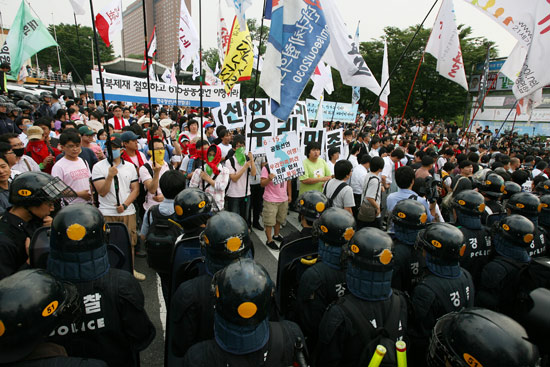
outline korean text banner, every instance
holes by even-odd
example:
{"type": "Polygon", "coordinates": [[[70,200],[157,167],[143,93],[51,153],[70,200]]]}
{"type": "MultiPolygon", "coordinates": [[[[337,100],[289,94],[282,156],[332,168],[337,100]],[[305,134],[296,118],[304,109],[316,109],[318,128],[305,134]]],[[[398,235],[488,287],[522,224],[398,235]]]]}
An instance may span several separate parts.
{"type": "MultiPolygon", "coordinates": [[[[148,103],[147,80],[138,78],[102,72],[105,91],[105,99],[119,101],[141,103],[148,103]]],[[[236,85],[228,96],[226,93],[223,86],[203,86],[203,106],[211,108],[219,107],[221,102],[233,101],[240,98],[240,85],[236,85]]],[[[164,83],[150,81],[152,104],[169,105],[176,105],[176,86],[164,83]]],[[[200,106],[200,87],[197,85],[179,85],[178,105],[183,106],[200,106]]],[[[98,71],[92,71],[92,79],[94,98],[97,100],[101,99],[101,91],[99,73],[98,71]]]]}
{"type": "Polygon", "coordinates": [[[269,171],[275,175],[275,177],[272,182],[274,186],[290,179],[304,175],[304,170],[299,147],[297,132],[291,131],[278,136],[273,137],[264,140],[265,151],[269,167],[269,171]]]}
{"type": "MultiPolygon", "coordinates": [[[[340,103],[323,101],[322,105],[323,111],[323,121],[337,121],[349,123],[355,123],[358,109],[358,104],[340,103]],[[336,112],[333,111],[336,105],[336,112]]],[[[309,116],[317,116],[317,110],[319,105],[319,101],[312,99],[306,99],[307,107],[308,112],[309,116]]]]}

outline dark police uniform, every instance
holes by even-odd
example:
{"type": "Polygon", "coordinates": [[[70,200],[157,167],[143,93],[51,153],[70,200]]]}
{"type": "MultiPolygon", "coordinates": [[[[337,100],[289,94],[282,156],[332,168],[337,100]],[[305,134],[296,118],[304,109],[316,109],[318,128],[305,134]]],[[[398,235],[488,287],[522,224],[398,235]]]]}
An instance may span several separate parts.
{"type": "Polygon", "coordinates": [[[0,364],[0,366],[23,367],[107,367],[106,363],[100,360],[74,357],[67,357],[65,349],[58,345],[51,343],[40,343],[31,354],[21,361],[8,364],[0,364]]]}
{"type": "Polygon", "coordinates": [[[406,292],[410,294],[414,288],[421,280],[424,272],[425,264],[424,260],[420,252],[412,245],[410,245],[400,242],[397,238],[393,237],[394,247],[393,269],[392,284],[392,288],[406,292]]]}
{"type": "Polygon", "coordinates": [[[463,234],[466,244],[466,249],[463,255],[459,260],[461,267],[467,270],[471,274],[474,284],[477,285],[481,276],[482,269],[491,260],[493,249],[491,243],[491,238],[488,230],[484,229],[475,230],[473,229],[469,229],[463,226],[457,226],[463,234]]]}
{"type": "Polygon", "coordinates": [[[201,342],[192,346],[186,354],[183,365],[185,367],[232,367],[255,366],[273,367],[286,366],[292,366],[295,360],[294,351],[294,344],[298,337],[304,339],[301,330],[295,323],[288,321],[270,322],[270,335],[267,344],[259,350],[248,354],[240,355],[231,354],[221,349],[214,340],[209,340],[201,342]]]}
{"type": "Polygon", "coordinates": [[[486,207],[485,211],[481,214],[481,220],[484,225],[488,224],[487,223],[487,219],[489,215],[494,214],[502,213],[504,211],[503,207],[498,201],[490,199],[490,200],[485,201],[486,207]]]}
{"type": "Polygon", "coordinates": [[[541,257],[546,255],[546,240],[547,232],[540,227],[536,226],[533,240],[530,244],[527,250],[529,256],[534,257],[541,257]]]}

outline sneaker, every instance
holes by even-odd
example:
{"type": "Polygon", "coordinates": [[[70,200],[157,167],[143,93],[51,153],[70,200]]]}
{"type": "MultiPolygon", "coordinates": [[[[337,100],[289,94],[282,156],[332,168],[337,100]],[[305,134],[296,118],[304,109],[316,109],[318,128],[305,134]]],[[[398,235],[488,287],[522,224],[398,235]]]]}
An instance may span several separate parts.
{"type": "Polygon", "coordinates": [[[279,234],[277,235],[276,235],[272,237],[273,239],[274,240],[280,242],[281,242],[285,239],[279,234]]]}
{"type": "Polygon", "coordinates": [[[143,258],[145,258],[147,255],[146,251],[145,251],[141,249],[136,249],[134,253],[136,257],[143,258]]]}
{"type": "Polygon", "coordinates": [[[273,250],[279,250],[279,248],[277,244],[273,241],[269,242],[266,242],[266,246],[273,250]]]}
{"type": "Polygon", "coordinates": [[[146,276],[143,274],[135,270],[133,271],[135,279],[139,280],[137,281],[142,281],[146,280],[146,276]]]}

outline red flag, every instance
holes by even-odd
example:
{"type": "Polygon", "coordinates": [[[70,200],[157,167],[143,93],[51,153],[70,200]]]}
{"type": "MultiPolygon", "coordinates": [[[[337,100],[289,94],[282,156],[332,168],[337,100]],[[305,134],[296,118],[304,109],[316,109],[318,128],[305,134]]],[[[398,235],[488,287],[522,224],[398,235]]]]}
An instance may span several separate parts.
{"type": "Polygon", "coordinates": [[[141,70],[146,70],[147,66],[146,67],[146,62],[148,62],[150,66],[151,65],[153,61],[153,57],[156,55],[157,49],[156,35],[155,30],[156,30],[156,26],[155,26],[150,40],[148,44],[147,50],[144,51],[144,62],[141,67],[141,70]]]}

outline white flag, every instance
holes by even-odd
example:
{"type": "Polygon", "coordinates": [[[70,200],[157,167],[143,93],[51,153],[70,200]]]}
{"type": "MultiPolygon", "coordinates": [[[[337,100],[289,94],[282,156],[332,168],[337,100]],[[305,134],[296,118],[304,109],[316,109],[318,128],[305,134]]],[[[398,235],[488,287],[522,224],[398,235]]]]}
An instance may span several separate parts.
{"type": "Polygon", "coordinates": [[[499,0],[497,4],[491,0],[485,5],[468,1],[477,9],[499,24],[518,40],[519,47],[515,47],[503,68],[507,70],[511,70],[518,75],[507,76],[515,81],[513,89],[514,94],[517,99],[532,95],[529,99],[538,100],[538,96],[532,94],[550,83],[550,74],[548,70],[548,61],[550,57],[550,2],[541,0],[520,1],[510,0],[499,0]],[[518,71],[518,64],[522,64],[518,71]]]}
{"type": "Polygon", "coordinates": [[[313,75],[311,79],[314,83],[311,94],[315,99],[320,100],[323,95],[323,92],[326,91],[330,95],[334,90],[332,75],[330,66],[326,65],[322,60],[316,68],[313,75]]]}
{"type": "Polygon", "coordinates": [[[95,18],[97,31],[107,46],[108,48],[112,41],[114,36],[121,32],[123,28],[122,1],[120,0],[114,0],[98,12],[95,18]]]}
{"type": "Polygon", "coordinates": [[[194,80],[198,77],[200,77],[201,71],[200,58],[198,52],[195,56],[195,57],[193,60],[193,70],[192,79],[194,80]]]}
{"type": "MultiPolygon", "coordinates": [[[[353,87],[352,88],[352,104],[358,104],[358,103],[360,99],[360,87],[355,86],[353,87]]],[[[360,35],[360,21],[359,19],[358,24],[356,30],[354,41],[356,45],[360,45],[359,37],[360,35]]]]}
{"type": "Polygon", "coordinates": [[[21,83],[25,82],[27,77],[28,77],[28,74],[26,65],[23,65],[20,70],[18,76],[18,83],[21,82],[21,83]]]}
{"type": "Polygon", "coordinates": [[[171,76],[171,70],[168,68],[166,68],[164,72],[161,77],[161,78],[165,83],[170,84],[171,76]]]}
{"type": "Polygon", "coordinates": [[[253,69],[256,69],[261,72],[262,71],[264,58],[262,58],[264,57],[259,55],[259,50],[257,44],[257,42],[253,43],[254,48],[253,51],[254,55],[253,64],[253,69]],[[259,56],[259,60],[258,62],[258,58],[259,56]]]}
{"type": "Polygon", "coordinates": [[[151,82],[155,82],[158,81],[155,71],[154,67],[152,64],[149,68],[149,79],[151,82]]]}
{"type": "Polygon", "coordinates": [[[390,93],[389,74],[388,56],[387,47],[387,43],[385,39],[384,44],[384,52],[382,69],[381,80],[381,86],[383,90],[380,96],[379,102],[380,110],[380,118],[383,119],[386,117],[388,110],[388,97],[390,93]],[[388,80],[387,84],[384,88],[384,86],[388,80]]]}
{"type": "Polygon", "coordinates": [[[205,72],[205,84],[213,86],[222,85],[221,80],[215,76],[213,71],[212,70],[204,60],[203,63],[203,68],[205,72]]]}
{"type": "Polygon", "coordinates": [[[324,60],[331,66],[340,72],[342,82],[346,85],[364,87],[370,90],[377,95],[381,92],[380,86],[365,62],[359,51],[359,44],[355,43],[351,36],[345,28],[345,23],[334,0],[323,0],[322,4],[330,36],[330,44],[324,56],[324,60]]]}
{"type": "Polygon", "coordinates": [[[455,14],[452,0],[443,0],[442,4],[435,22],[425,50],[437,59],[437,72],[442,76],[461,85],[464,89],[468,90],[468,86],[463,61],[459,40],[455,14]]]}
{"type": "Polygon", "coordinates": [[[172,65],[170,77],[170,84],[175,85],[177,85],[177,76],[174,63],[172,63],[172,65]]]}
{"type": "Polygon", "coordinates": [[[178,39],[179,37],[180,61],[181,70],[186,70],[199,50],[199,38],[192,18],[185,4],[185,0],[181,0],[179,30],[178,39]]]}
{"type": "Polygon", "coordinates": [[[216,64],[215,70],[214,73],[216,76],[220,73],[221,69],[220,70],[220,65],[219,60],[216,64]]]}
{"type": "Polygon", "coordinates": [[[70,0],[71,6],[72,4],[74,14],[79,15],[85,15],[86,3],[86,1],[84,0],[70,0]]]}
{"type": "Polygon", "coordinates": [[[217,33],[218,49],[219,61],[223,64],[229,41],[230,34],[228,29],[224,18],[221,12],[221,4],[220,0],[218,5],[218,24],[217,33]]]}
{"type": "Polygon", "coordinates": [[[228,5],[229,6],[233,6],[235,9],[236,15],[239,22],[240,28],[242,32],[246,31],[246,25],[247,25],[246,21],[245,12],[252,4],[252,0],[226,0],[228,5]]]}
{"type": "Polygon", "coordinates": [[[323,109],[323,100],[324,98],[322,94],[319,100],[319,103],[316,115],[316,120],[318,123],[317,125],[321,127],[323,126],[323,122],[324,118],[323,119],[324,114],[323,109]]]}

